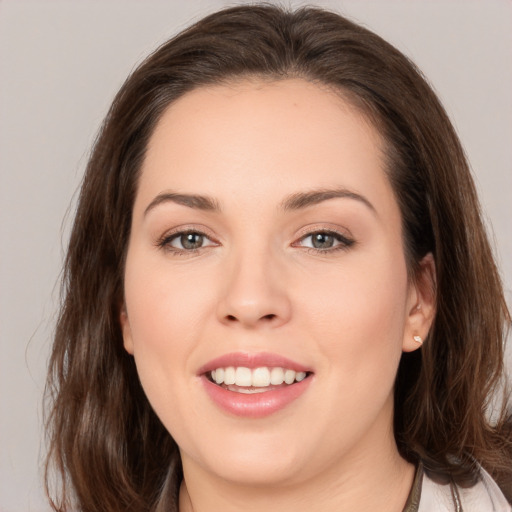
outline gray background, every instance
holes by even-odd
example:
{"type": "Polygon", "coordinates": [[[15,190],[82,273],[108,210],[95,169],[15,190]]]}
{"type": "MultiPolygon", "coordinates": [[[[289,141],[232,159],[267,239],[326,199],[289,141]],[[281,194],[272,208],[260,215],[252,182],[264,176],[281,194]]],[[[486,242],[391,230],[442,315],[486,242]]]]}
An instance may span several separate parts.
{"type": "MultiPolygon", "coordinates": [[[[205,0],[167,2],[145,1],[46,1],[2,0],[0,9],[0,512],[48,511],[42,491],[40,473],[42,448],[41,405],[45,371],[58,298],[58,275],[73,209],[72,202],[84,168],[91,142],[114,94],[132,68],[160,42],[203,15],[232,2],[205,0]]],[[[507,0],[455,1],[332,1],[308,2],[333,8],[371,27],[415,60],[438,92],[454,122],[472,164],[485,212],[494,232],[498,256],[510,305],[512,296],[512,239],[511,220],[512,172],[512,2],[507,0]]],[[[305,4],[291,1],[287,5],[305,4]]]]}

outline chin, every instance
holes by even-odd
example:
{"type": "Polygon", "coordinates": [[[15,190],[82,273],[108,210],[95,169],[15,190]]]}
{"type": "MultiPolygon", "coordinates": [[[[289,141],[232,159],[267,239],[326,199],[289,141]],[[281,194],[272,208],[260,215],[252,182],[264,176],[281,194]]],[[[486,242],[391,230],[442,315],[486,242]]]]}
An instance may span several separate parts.
{"type": "MultiPolygon", "coordinates": [[[[294,443],[290,443],[290,436],[281,435],[273,437],[266,432],[264,436],[258,435],[235,435],[223,440],[219,439],[207,446],[197,448],[196,454],[200,453],[201,457],[190,457],[207,472],[223,480],[241,485],[252,486],[277,486],[291,483],[300,480],[308,458],[304,455],[307,451],[300,439],[296,439],[294,443]],[[212,450],[212,446],[219,446],[221,450],[212,450]]],[[[188,462],[186,453],[181,452],[185,470],[188,462]]]]}
{"type": "Polygon", "coordinates": [[[274,487],[286,485],[300,480],[305,477],[301,474],[303,470],[303,466],[286,461],[281,460],[281,453],[278,452],[269,457],[255,456],[250,458],[237,458],[232,457],[223,460],[221,464],[216,463],[214,468],[208,468],[215,473],[221,479],[245,486],[256,486],[274,487]]]}

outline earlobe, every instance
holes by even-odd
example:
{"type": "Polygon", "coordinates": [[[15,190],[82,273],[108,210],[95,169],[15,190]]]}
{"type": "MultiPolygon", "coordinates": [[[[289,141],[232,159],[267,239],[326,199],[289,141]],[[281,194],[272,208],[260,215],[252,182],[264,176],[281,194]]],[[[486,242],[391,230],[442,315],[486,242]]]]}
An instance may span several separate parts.
{"type": "Polygon", "coordinates": [[[123,340],[123,344],[125,349],[128,353],[132,355],[134,354],[132,337],[130,324],[127,313],[125,305],[121,306],[120,317],[120,323],[122,332],[123,340]]]}
{"type": "Polygon", "coordinates": [[[402,348],[404,352],[411,352],[420,348],[427,337],[435,317],[436,305],[436,285],[435,262],[432,254],[428,253],[421,261],[418,273],[413,283],[411,283],[411,292],[409,296],[408,313],[405,324],[403,344],[402,348]]]}

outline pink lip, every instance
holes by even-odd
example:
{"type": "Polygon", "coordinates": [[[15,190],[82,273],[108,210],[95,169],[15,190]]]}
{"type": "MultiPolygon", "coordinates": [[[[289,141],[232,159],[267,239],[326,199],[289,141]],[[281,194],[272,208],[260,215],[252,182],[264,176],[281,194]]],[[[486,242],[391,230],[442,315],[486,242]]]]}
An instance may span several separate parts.
{"type": "Polygon", "coordinates": [[[261,418],[272,414],[284,408],[297,399],[306,391],[313,379],[311,375],[302,381],[289,385],[276,386],[265,392],[249,394],[238,393],[224,388],[212,382],[207,378],[206,374],[217,368],[232,366],[237,367],[241,366],[253,369],[259,367],[281,367],[311,373],[311,369],[279,355],[267,353],[258,353],[254,354],[244,353],[233,353],[224,355],[209,362],[202,366],[199,371],[200,378],[205,390],[214,403],[223,410],[234,415],[249,418],[261,418]]]}
{"type": "Polygon", "coordinates": [[[312,380],[311,376],[299,382],[289,385],[283,385],[266,392],[250,394],[244,394],[230,391],[212,382],[203,374],[200,379],[209,397],[223,410],[234,415],[249,418],[261,418],[272,414],[284,408],[289,404],[297,399],[305,392],[312,380]]]}
{"type": "Polygon", "coordinates": [[[244,367],[252,369],[260,367],[279,367],[291,369],[297,372],[310,372],[313,370],[298,363],[280,355],[265,352],[255,353],[237,352],[223,355],[210,361],[204,365],[198,370],[198,374],[200,375],[219,368],[223,368],[231,366],[238,367],[244,367]]]}

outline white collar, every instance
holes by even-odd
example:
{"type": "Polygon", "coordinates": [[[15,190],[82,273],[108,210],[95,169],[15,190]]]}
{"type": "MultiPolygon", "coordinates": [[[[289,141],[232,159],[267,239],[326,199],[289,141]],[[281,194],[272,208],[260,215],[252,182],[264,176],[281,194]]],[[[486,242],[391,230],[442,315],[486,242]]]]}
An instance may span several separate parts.
{"type": "Polygon", "coordinates": [[[472,487],[468,488],[464,488],[457,486],[452,487],[448,484],[444,485],[436,483],[425,474],[423,477],[420,504],[417,512],[512,512],[512,507],[508,502],[500,489],[496,483],[484,469],[480,468],[481,477],[477,483],[472,487]]]}

